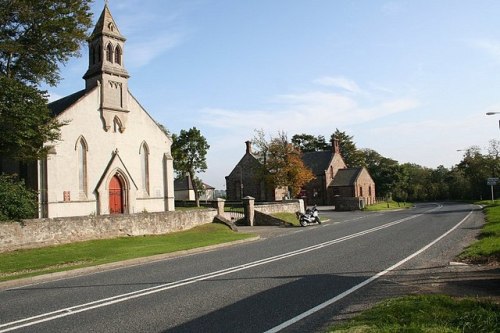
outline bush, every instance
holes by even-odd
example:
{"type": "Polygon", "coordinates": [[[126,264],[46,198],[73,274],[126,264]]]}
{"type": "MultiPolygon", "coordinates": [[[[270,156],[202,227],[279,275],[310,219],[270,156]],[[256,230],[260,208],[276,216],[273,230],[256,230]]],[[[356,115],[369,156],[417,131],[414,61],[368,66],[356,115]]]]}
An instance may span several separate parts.
{"type": "Polygon", "coordinates": [[[2,174],[0,177],[0,221],[17,220],[31,218],[35,217],[37,212],[37,193],[28,189],[25,185],[23,181],[19,181],[16,177],[2,174]]]}

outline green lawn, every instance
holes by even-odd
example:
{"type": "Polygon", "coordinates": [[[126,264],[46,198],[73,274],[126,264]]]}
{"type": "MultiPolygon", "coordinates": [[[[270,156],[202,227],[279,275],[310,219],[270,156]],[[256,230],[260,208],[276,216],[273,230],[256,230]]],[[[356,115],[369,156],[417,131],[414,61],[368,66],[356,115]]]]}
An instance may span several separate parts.
{"type": "Polygon", "coordinates": [[[27,277],[114,262],[190,249],[253,237],[253,235],[234,232],[224,225],[212,223],[207,224],[185,231],[156,236],[131,237],[89,241],[49,247],[0,253],[0,281],[10,280],[23,277],[27,277]]]}
{"type": "Polygon", "coordinates": [[[373,333],[392,332],[454,332],[459,333],[466,332],[477,333],[482,332],[487,333],[500,331],[500,305],[492,302],[472,299],[456,299],[441,295],[427,295],[425,296],[410,296],[392,299],[383,302],[357,316],[349,322],[331,327],[327,332],[344,333],[360,333],[369,332],[373,333]]]}
{"type": "Polygon", "coordinates": [[[500,262],[500,203],[498,200],[491,204],[491,201],[483,202],[488,204],[484,209],[486,222],[482,229],[478,240],[465,249],[463,253],[458,258],[475,263],[500,262]]]}
{"type": "Polygon", "coordinates": [[[409,202],[401,202],[391,201],[387,202],[383,201],[385,202],[381,202],[372,205],[366,206],[364,210],[369,211],[376,211],[389,210],[400,209],[409,208],[413,207],[413,203],[409,202]]]}

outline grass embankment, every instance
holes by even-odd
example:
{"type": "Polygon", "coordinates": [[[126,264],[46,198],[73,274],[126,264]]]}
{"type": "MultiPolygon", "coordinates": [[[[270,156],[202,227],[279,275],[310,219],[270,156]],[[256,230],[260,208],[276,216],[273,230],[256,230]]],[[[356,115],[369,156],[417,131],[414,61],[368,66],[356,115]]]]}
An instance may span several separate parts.
{"type": "MultiPolygon", "coordinates": [[[[474,299],[457,299],[442,295],[422,295],[418,296],[410,296],[387,300],[360,314],[347,323],[332,327],[329,332],[354,332],[358,333],[371,332],[470,332],[476,333],[481,332],[500,332],[500,305],[489,301],[482,301],[474,299]]],[[[485,205],[486,223],[482,229],[478,241],[467,247],[463,253],[459,255],[460,259],[475,263],[500,263],[500,202],[480,202],[485,205]]]]}
{"type": "MultiPolygon", "coordinates": [[[[484,209],[486,222],[481,231],[478,240],[465,249],[463,253],[459,255],[459,259],[474,263],[500,263],[500,201],[493,202],[489,201],[484,209]]],[[[484,204],[485,202],[479,202],[484,204]]]]}
{"type": "Polygon", "coordinates": [[[25,250],[19,250],[0,254],[0,281],[4,281],[62,271],[92,266],[125,260],[185,250],[248,238],[254,235],[233,232],[225,225],[211,223],[185,231],[156,236],[149,236],[131,237],[89,241],[56,246],[25,250]]]}
{"type": "Polygon", "coordinates": [[[453,332],[459,333],[466,332],[499,332],[500,318],[500,305],[489,301],[481,301],[469,299],[456,299],[441,295],[429,295],[425,296],[412,296],[387,300],[364,312],[347,323],[332,327],[328,332],[344,333],[387,332],[453,332]]]}
{"type": "Polygon", "coordinates": [[[409,202],[405,202],[387,201],[389,202],[383,201],[385,202],[381,202],[371,205],[365,207],[364,210],[369,211],[376,211],[389,210],[402,209],[409,208],[413,207],[413,203],[409,202]]]}

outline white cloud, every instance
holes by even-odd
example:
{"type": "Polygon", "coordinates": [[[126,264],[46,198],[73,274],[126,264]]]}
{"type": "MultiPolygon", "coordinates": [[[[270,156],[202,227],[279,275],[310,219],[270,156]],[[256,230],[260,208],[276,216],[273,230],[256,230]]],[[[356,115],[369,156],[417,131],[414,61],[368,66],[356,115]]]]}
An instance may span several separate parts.
{"type": "Polygon", "coordinates": [[[163,33],[150,37],[149,39],[134,43],[127,44],[127,67],[133,68],[142,67],[146,65],[159,56],[168,50],[173,48],[182,42],[182,36],[179,34],[164,32],[163,33]]]}
{"type": "Polygon", "coordinates": [[[48,101],[49,103],[60,99],[64,97],[64,96],[58,94],[51,91],[48,91],[48,101]]]}
{"type": "Polygon", "coordinates": [[[366,123],[379,118],[415,109],[420,105],[416,99],[402,97],[398,98],[384,99],[378,102],[368,101],[361,96],[354,97],[348,93],[336,93],[320,91],[307,91],[302,93],[279,95],[272,99],[272,103],[268,104],[265,109],[257,110],[210,108],[204,108],[201,112],[201,121],[208,126],[229,131],[233,130],[240,131],[250,131],[261,128],[272,133],[281,130],[294,134],[303,132],[314,133],[331,132],[332,128],[349,125],[366,123]]]}
{"type": "Polygon", "coordinates": [[[326,76],[315,80],[314,83],[319,84],[325,86],[330,86],[340,88],[353,93],[358,93],[361,91],[359,87],[356,83],[355,81],[340,76],[336,77],[332,77],[326,76]]]}
{"type": "Polygon", "coordinates": [[[496,61],[500,62],[500,42],[499,40],[487,39],[476,39],[478,40],[469,41],[469,44],[473,47],[474,47],[483,51],[487,54],[493,57],[496,61]]]}

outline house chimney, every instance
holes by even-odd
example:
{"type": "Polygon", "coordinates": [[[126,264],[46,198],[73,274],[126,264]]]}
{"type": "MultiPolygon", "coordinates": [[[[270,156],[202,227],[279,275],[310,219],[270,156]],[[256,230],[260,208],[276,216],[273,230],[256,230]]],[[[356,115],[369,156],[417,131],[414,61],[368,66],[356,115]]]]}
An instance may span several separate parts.
{"type": "Polygon", "coordinates": [[[245,142],[246,146],[246,153],[248,154],[252,154],[251,141],[247,141],[245,142]]]}
{"type": "Polygon", "coordinates": [[[332,141],[332,149],[335,154],[340,154],[340,151],[339,140],[335,138],[332,141]]]}

